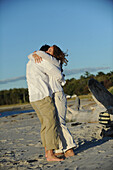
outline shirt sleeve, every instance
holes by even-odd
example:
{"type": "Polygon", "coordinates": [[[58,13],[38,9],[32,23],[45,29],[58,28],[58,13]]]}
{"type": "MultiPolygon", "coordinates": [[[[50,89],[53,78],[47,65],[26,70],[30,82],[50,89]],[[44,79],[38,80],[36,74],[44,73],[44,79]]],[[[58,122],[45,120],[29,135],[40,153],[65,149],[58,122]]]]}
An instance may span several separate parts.
{"type": "MultiPolygon", "coordinates": [[[[61,72],[60,67],[58,67],[55,65],[44,59],[43,59],[41,63],[35,63],[35,61],[31,53],[29,56],[28,54],[28,58],[33,61],[34,64],[36,64],[36,67],[41,67],[39,68],[49,76],[53,76],[55,78],[60,81],[63,79],[63,74],[61,72]]],[[[43,52],[44,53],[46,54],[44,54],[46,58],[47,57],[49,56],[49,55],[42,51],[41,52],[40,54],[38,50],[37,53],[36,51],[37,55],[41,56],[43,52]]]]}
{"type": "MultiPolygon", "coordinates": [[[[62,80],[63,78],[63,74],[61,72],[60,68],[57,67],[51,63],[45,60],[43,60],[40,64],[40,66],[43,70],[48,76],[52,76],[57,79],[62,80]]],[[[38,63],[35,64],[38,65],[38,63]]]]}
{"type": "Polygon", "coordinates": [[[60,66],[60,62],[54,57],[53,57],[45,52],[44,51],[40,51],[40,50],[36,52],[37,54],[38,55],[44,59],[58,67],[60,66]]]}
{"type": "MultiPolygon", "coordinates": [[[[38,50],[36,53],[38,56],[42,57],[42,59],[44,59],[56,66],[59,67],[60,67],[60,62],[54,57],[53,57],[45,52],[43,51],[38,50]]],[[[29,55],[28,54],[28,58],[31,60],[35,60],[34,59],[33,55],[32,57],[33,53],[29,55]]]]}
{"type": "Polygon", "coordinates": [[[28,59],[33,61],[34,59],[32,55],[34,53],[32,53],[28,55],[28,59]]]}

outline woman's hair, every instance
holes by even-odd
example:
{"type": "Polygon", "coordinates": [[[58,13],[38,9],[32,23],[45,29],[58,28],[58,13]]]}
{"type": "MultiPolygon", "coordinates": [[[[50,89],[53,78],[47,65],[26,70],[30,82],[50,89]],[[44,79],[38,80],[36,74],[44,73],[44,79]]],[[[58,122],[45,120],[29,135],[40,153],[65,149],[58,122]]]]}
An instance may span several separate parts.
{"type": "MultiPolygon", "coordinates": [[[[53,51],[53,55],[56,59],[61,61],[61,72],[63,72],[63,67],[62,69],[64,62],[66,66],[68,61],[66,58],[67,55],[68,57],[68,54],[63,52],[58,46],[54,45],[53,44],[54,50],[53,51]]],[[[64,76],[65,76],[65,75],[64,74],[64,76]]]]}
{"type": "Polygon", "coordinates": [[[63,64],[67,65],[68,59],[67,61],[66,56],[68,56],[68,54],[63,52],[58,46],[54,45],[53,46],[54,50],[53,51],[53,56],[57,59],[61,61],[61,64],[63,64]]]}

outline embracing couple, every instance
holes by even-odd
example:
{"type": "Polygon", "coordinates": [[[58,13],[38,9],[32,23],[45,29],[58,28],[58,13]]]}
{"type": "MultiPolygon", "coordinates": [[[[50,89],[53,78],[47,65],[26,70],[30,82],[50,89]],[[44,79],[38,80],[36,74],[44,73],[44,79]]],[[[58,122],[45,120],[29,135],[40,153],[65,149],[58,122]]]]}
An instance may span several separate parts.
{"type": "Polygon", "coordinates": [[[49,161],[61,161],[64,159],[56,157],[59,155],[63,155],[66,157],[74,156],[74,152],[73,150],[76,146],[76,145],[71,134],[69,130],[66,126],[66,121],[65,123],[67,108],[67,103],[65,95],[62,87],[65,83],[62,66],[68,62],[66,58],[67,55],[57,46],[55,45],[51,46],[47,45],[43,45],[39,50],[33,53],[28,56],[29,60],[27,64],[26,76],[27,80],[28,87],[29,97],[30,102],[36,113],[41,123],[41,138],[43,146],[45,149],[45,156],[48,162],[49,161]]]}

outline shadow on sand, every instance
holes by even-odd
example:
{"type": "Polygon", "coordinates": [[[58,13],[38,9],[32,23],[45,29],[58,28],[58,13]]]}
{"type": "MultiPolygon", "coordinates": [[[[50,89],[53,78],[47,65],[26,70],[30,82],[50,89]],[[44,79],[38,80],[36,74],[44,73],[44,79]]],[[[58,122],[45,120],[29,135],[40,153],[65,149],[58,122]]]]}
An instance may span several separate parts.
{"type": "Polygon", "coordinates": [[[85,141],[85,143],[83,144],[79,144],[79,147],[74,150],[75,155],[77,155],[77,154],[82,152],[90,148],[92,148],[96,146],[98,146],[110,140],[113,140],[113,138],[109,137],[104,137],[104,138],[97,140],[98,139],[94,139],[91,141],[85,141]]]}

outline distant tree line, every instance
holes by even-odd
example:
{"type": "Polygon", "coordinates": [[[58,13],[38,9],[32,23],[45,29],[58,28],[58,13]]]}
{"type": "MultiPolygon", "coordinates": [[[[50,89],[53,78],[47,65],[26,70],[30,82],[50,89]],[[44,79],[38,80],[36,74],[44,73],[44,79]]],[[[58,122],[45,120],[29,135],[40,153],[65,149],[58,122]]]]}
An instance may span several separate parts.
{"type": "MultiPolygon", "coordinates": [[[[72,95],[74,94],[79,95],[84,95],[89,93],[88,86],[88,81],[90,78],[94,78],[100,82],[108,89],[113,86],[113,72],[108,73],[106,74],[102,72],[98,72],[98,74],[96,76],[92,74],[88,73],[90,72],[85,72],[85,74],[83,75],[81,75],[80,79],[74,79],[76,78],[68,79],[66,81],[66,85],[63,87],[65,94],[72,95]]],[[[15,89],[5,90],[0,91],[0,105],[5,105],[16,104],[27,103],[29,102],[28,89],[26,88],[18,88],[20,89],[13,88],[15,89]]],[[[111,92],[113,93],[113,88],[111,92]]]]}
{"type": "Polygon", "coordinates": [[[20,89],[13,88],[15,89],[5,90],[0,91],[0,105],[5,105],[16,104],[29,102],[28,91],[27,87],[26,89],[24,88],[18,88],[20,89]]]}
{"type": "Polygon", "coordinates": [[[85,72],[85,74],[83,75],[81,75],[80,79],[76,79],[74,78],[66,80],[66,85],[63,87],[65,94],[72,95],[74,94],[79,95],[84,95],[89,93],[88,86],[88,80],[92,78],[96,79],[97,80],[103,84],[105,88],[109,89],[109,88],[113,86],[113,72],[108,73],[106,74],[102,72],[98,72],[98,74],[96,76],[92,74],[88,73],[90,72],[85,72]]]}

